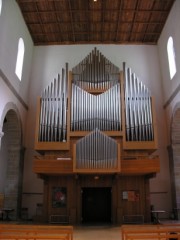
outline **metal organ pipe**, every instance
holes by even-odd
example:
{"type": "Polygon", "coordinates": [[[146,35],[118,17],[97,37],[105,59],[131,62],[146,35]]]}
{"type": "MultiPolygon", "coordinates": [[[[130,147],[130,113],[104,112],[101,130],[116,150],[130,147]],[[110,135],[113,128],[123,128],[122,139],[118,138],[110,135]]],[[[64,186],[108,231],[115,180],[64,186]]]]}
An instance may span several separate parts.
{"type": "Polygon", "coordinates": [[[126,118],[125,116],[126,124],[126,140],[129,141],[152,141],[154,138],[152,116],[151,98],[149,90],[143,84],[143,83],[138,80],[134,73],[131,73],[131,69],[127,67],[125,63],[123,63],[124,78],[125,84],[125,112],[126,118]]]}
{"type": "Polygon", "coordinates": [[[119,82],[119,68],[118,68],[114,65],[107,59],[95,48],[88,56],[75,67],[72,69],[73,79],[73,83],[80,87],[81,88],[88,91],[93,89],[100,90],[104,90],[104,91],[110,88],[119,82]]]}
{"type": "Polygon", "coordinates": [[[104,169],[117,168],[118,151],[118,147],[117,142],[113,139],[104,134],[99,130],[96,128],[94,131],[79,140],[78,141],[76,145],[76,167],[86,169],[100,169],[98,168],[104,169]]]}
{"type": "Polygon", "coordinates": [[[38,138],[40,142],[57,142],[55,141],[63,142],[67,141],[67,106],[67,79],[68,67],[66,63],[66,72],[63,68],[61,76],[58,73],[57,79],[53,79],[55,80],[48,86],[44,90],[42,93],[40,101],[40,106],[39,133],[38,138]]]}
{"type": "Polygon", "coordinates": [[[97,128],[103,131],[110,131],[112,130],[117,131],[121,130],[121,126],[120,101],[119,102],[120,96],[120,85],[119,83],[114,86],[102,94],[96,95],[91,94],[82,89],[76,85],[72,83],[72,88],[71,109],[71,124],[71,131],[91,131],[97,128]]]}
{"type": "Polygon", "coordinates": [[[119,69],[115,66],[108,60],[95,48],[85,59],[72,69],[73,81],[72,79],[71,108],[71,131],[93,131],[96,127],[104,131],[117,131],[122,130],[121,122],[120,89],[119,69]],[[100,92],[96,96],[90,93],[95,90],[100,92]]]}

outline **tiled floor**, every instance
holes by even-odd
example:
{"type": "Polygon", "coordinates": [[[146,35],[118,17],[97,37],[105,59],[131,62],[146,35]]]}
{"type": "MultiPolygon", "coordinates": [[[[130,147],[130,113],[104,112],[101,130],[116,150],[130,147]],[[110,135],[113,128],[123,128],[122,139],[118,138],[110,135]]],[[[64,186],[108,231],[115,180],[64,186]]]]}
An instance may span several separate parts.
{"type": "Polygon", "coordinates": [[[73,239],[76,240],[121,240],[121,231],[119,225],[118,227],[114,226],[78,226],[80,227],[76,226],[74,228],[74,235],[73,239]]]}

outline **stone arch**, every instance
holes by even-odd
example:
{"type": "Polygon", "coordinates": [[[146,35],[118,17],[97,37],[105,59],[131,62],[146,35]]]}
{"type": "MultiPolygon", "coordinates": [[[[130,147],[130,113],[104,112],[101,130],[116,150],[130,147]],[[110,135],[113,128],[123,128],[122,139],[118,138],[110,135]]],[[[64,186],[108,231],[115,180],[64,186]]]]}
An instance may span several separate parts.
{"type": "MultiPolygon", "coordinates": [[[[173,207],[177,209],[179,209],[180,207],[180,187],[179,189],[180,183],[180,139],[180,102],[175,105],[174,110],[172,115],[170,133],[171,138],[170,161],[170,170],[172,182],[172,193],[173,207]]],[[[176,212],[176,218],[180,218],[178,216],[178,212],[176,212]]]]}
{"type": "Polygon", "coordinates": [[[9,102],[5,106],[1,116],[0,123],[1,133],[2,131],[3,135],[1,142],[0,159],[1,159],[0,164],[0,171],[1,178],[0,191],[4,193],[4,207],[14,209],[11,215],[12,219],[17,219],[20,214],[21,203],[22,181],[22,169],[23,171],[22,164],[23,160],[22,155],[22,126],[19,111],[14,103],[9,102]]]}
{"type": "Polygon", "coordinates": [[[22,128],[22,126],[19,112],[17,107],[14,103],[10,102],[8,102],[5,106],[2,112],[2,114],[0,120],[0,131],[2,131],[2,129],[4,121],[6,115],[9,110],[14,110],[15,114],[16,112],[17,118],[21,126],[21,130],[22,128]]]}

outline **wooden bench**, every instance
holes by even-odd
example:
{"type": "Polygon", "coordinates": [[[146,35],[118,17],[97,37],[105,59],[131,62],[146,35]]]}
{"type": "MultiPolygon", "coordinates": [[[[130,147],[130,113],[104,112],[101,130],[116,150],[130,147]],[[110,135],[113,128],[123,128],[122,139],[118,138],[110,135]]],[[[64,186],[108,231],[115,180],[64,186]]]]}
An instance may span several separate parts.
{"type": "Polygon", "coordinates": [[[161,225],[124,225],[121,227],[122,233],[122,240],[138,240],[142,239],[147,240],[154,240],[152,239],[161,240],[171,240],[175,239],[180,240],[180,224],[174,224],[170,225],[170,224],[163,225],[159,224],[161,225]]]}
{"type": "Polygon", "coordinates": [[[73,240],[73,226],[62,226],[54,225],[52,226],[48,225],[44,225],[18,224],[0,224],[0,239],[4,239],[5,240],[9,239],[14,240],[41,240],[53,240],[57,239],[64,240],[73,240]]]}

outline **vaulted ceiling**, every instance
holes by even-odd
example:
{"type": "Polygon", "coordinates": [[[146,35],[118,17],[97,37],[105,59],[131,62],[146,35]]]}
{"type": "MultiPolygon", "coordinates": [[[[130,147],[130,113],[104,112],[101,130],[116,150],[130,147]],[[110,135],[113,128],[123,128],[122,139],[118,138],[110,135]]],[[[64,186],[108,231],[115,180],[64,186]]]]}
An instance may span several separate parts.
{"type": "Polygon", "coordinates": [[[26,23],[35,45],[73,44],[157,44],[160,35],[167,19],[168,15],[175,0],[16,0],[20,8],[26,23]]]}

